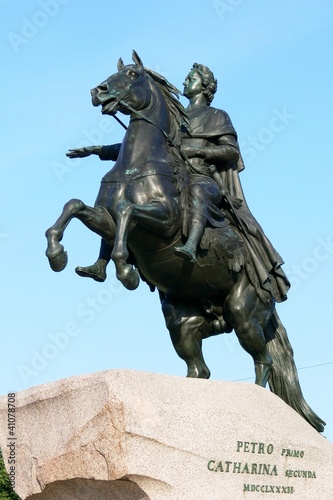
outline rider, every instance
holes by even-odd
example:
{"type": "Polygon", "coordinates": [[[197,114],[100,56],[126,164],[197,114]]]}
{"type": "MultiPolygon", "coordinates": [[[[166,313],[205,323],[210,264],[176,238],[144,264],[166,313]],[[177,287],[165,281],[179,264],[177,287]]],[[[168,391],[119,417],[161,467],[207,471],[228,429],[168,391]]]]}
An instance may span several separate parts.
{"type": "Polygon", "coordinates": [[[189,205],[189,234],[185,246],[175,248],[175,253],[193,262],[196,260],[197,249],[208,221],[213,227],[221,227],[225,225],[224,214],[218,208],[222,203],[221,189],[212,178],[210,170],[212,164],[219,170],[227,170],[235,166],[240,155],[237,140],[237,135],[231,123],[229,116],[224,111],[215,109],[210,106],[217,88],[217,82],[213,74],[206,66],[195,63],[185,80],[183,95],[189,99],[189,105],[186,111],[190,122],[190,133],[184,135],[182,141],[182,152],[186,155],[190,173],[190,184],[188,189],[189,205]]]}
{"type": "MultiPolygon", "coordinates": [[[[188,237],[185,245],[175,248],[175,253],[191,261],[196,261],[196,251],[208,222],[212,227],[223,227],[226,222],[220,207],[224,202],[229,220],[238,228],[251,257],[257,281],[260,287],[269,292],[279,302],[286,299],[286,294],[290,285],[288,280],[281,268],[283,261],[265,235],[261,227],[251,213],[246,202],[240,182],[239,174],[244,168],[238,145],[236,132],[226,112],[210,106],[217,88],[217,83],[212,72],[206,66],[195,63],[184,82],[184,96],[190,100],[187,112],[190,123],[190,131],[184,134],[181,147],[190,171],[190,184],[188,189],[189,207],[188,237]]],[[[99,257],[93,266],[75,268],[80,276],[91,277],[98,281],[104,281],[106,277],[106,267],[111,257],[111,248],[103,239],[99,257]]],[[[86,156],[97,153],[101,160],[117,160],[120,144],[109,146],[94,146],[71,150],[66,155],[72,158],[86,156]]],[[[106,176],[102,181],[101,189],[95,205],[102,206],[106,202],[107,188],[106,176]]]]}
{"type": "Polygon", "coordinates": [[[186,153],[189,160],[192,173],[190,177],[189,196],[190,230],[186,245],[175,249],[176,253],[192,260],[196,260],[196,250],[205,229],[207,220],[214,226],[219,226],[215,216],[217,207],[212,204],[220,206],[217,199],[210,195],[213,183],[208,181],[210,174],[215,179],[222,190],[223,197],[222,205],[226,210],[228,218],[239,231],[250,256],[254,270],[253,283],[259,289],[267,290],[278,302],[285,300],[290,285],[289,281],[281,268],[283,261],[263,232],[261,227],[252,214],[246,202],[239,178],[239,174],[244,168],[237,140],[237,135],[228,115],[223,111],[210,106],[217,88],[217,83],[212,72],[205,66],[195,63],[184,83],[184,94],[190,101],[187,111],[191,127],[190,134],[183,137],[182,144],[182,151],[186,153]]]}

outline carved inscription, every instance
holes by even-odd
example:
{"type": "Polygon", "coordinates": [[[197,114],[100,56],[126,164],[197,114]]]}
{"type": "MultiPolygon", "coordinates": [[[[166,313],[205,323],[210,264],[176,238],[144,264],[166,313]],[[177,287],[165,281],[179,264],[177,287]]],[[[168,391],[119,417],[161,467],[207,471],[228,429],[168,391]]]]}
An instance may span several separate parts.
{"type": "MultiPolygon", "coordinates": [[[[303,479],[317,479],[316,471],[299,468],[279,470],[277,465],[270,463],[273,456],[289,457],[293,459],[302,459],[305,455],[305,451],[291,448],[283,448],[277,451],[272,443],[268,443],[244,441],[236,441],[235,452],[242,454],[250,454],[255,455],[257,459],[238,461],[212,459],[208,461],[207,467],[210,472],[268,476],[283,476],[287,478],[303,479]]],[[[285,494],[292,494],[296,491],[294,486],[270,485],[263,484],[243,483],[243,492],[285,494]]]]}
{"type": "Polygon", "coordinates": [[[295,491],[293,487],[287,486],[262,485],[248,484],[244,484],[243,492],[244,491],[263,493],[274,493],[289,494],[293,494],[295,491]]]}
{"type": "Polygon", "coordinates": [[[224,461],[220,461],[210,460],[207,466],[209,471],[220,472],[224,472],[253,474],[272,475],[278,475],[276,465],[265,464],[261,463],[247,463],[224,461]]]}

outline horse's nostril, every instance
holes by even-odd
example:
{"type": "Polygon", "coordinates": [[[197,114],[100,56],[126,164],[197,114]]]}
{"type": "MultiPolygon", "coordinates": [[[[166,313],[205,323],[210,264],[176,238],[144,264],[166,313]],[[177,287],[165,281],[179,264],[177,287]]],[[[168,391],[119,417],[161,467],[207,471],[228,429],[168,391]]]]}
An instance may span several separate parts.
{"type": "Polygon", "coordinates": [[[105,83],[103,83],[96,87],[97,91],[102,93],[103,92],[107,92],[108,90],[108,85],[105,83]]]}

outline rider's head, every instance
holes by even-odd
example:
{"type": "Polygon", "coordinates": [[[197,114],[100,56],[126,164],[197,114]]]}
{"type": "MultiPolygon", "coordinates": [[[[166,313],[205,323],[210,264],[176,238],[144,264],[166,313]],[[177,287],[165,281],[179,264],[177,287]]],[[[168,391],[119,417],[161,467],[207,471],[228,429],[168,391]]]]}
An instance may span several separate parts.
{"type": "Polygon", "coordinates": [[[214,77],[214,75],[207,66],[198,63],[194,63],[192,69],[195,69],[198,73],[201,79],[203,91],[203,93],[207,99],[208,105],[212,102],[217,89],[217,81],[214,77]]]}

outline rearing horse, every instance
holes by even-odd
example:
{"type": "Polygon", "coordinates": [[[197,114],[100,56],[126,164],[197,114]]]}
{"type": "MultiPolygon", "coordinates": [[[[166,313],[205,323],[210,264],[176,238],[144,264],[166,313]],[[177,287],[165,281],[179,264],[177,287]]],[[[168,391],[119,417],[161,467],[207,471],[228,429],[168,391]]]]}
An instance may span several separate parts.
{"type": "Polygon", "coordinates": [[[102,183],[101,193],[94,208],[86,206],[81,200],[71,200],[66,204],[60,217],[46,233],[48,244],[46,253],[53,271],[62,271],[67,263],[67,255],[60,242],[71,218],[78,218],[91,230],[100,235],[112,248],[111,257],[115,264],[117,277],[130,291],[138,286],[140,277],[159,290],[164,317],[176,352],[187,364],[189,377],[209,378],[210,373],[202,355],[202,340],[210,336],[234,330],[242,347],[253,357],[255,368],[255,382],[264,387],[268,382],[272,391],[279,396],[319,431],[323,431],[325,423],[315,414],[303,398],[287,334],[276,313],[274,300],[268,291],[259,297],[256,288],[251,281],[251,260],[237,230],[230,226],[223,228],[206,228],[196,262],[192,263],[175,256],[174,249],[183,239],[184,215],[186,208],[186,186],[188,182],[188,170],[180,152],[181,124],[186,121],[186,113],[174,94],[178,91],[160,75],[144,67],[138,55],[133,52],[133,64],[124,65],[120,58],[117,72],[91,91],[94,106],[102,105],[102,114],[114,114],[118,111],[130,115],[130,121],[116,162],[102,183]]]}

